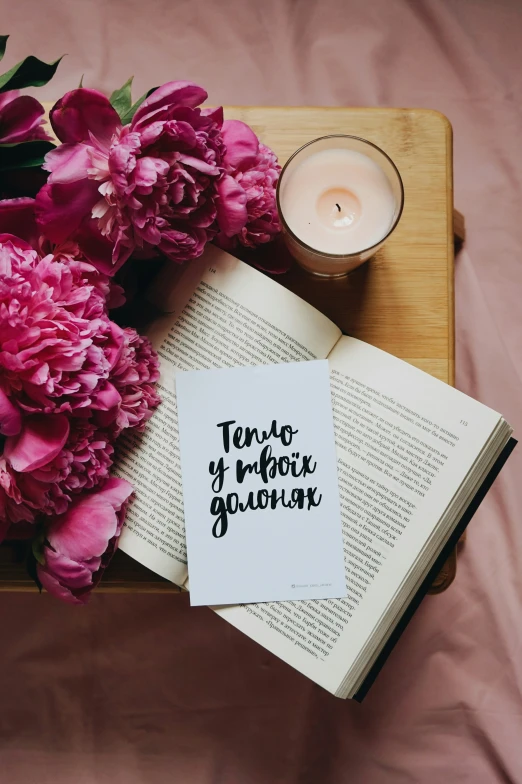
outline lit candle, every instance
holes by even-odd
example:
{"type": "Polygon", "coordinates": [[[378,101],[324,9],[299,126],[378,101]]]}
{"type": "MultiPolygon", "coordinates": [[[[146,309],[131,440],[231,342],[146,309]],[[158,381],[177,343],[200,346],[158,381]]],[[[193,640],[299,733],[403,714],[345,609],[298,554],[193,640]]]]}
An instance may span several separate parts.
{"type": "Polygon", "coordinates": [[[294,154],[283,170],[278,187],[278,204],[286,241],[292,253],[304,268],[316,274],[332,276],[345,274],[371,256],[389,235],[397,223],[402,209],[403,196],[402,183],[396,167],[384,153],[369,142],[349,136],[330,136],[310,143],[294,154]]]}

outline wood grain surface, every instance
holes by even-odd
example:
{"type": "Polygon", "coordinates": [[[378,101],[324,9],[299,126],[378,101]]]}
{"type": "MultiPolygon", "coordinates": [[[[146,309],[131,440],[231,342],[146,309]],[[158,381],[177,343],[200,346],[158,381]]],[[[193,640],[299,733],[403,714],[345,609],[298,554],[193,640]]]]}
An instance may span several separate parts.
{"type": "MultiPolygon", "coordinates": [[[[405,193],[404,211],[397,229],[375,257],[343,279],[330,280],[313,277],[295,266],[278,281],[315,306],[333,320],[344,332],[384,349],[449,384],[454,384],[454,289],[452,133],[448,120],[438,112],[422,109],[275,107],[225,107],[225,117],[240,119],[252,126],[262,141],[275,150],[282,165],[296,149],[312,139],[329,134],[350,134],[370,140],[379,146],[393,159],[402,177],[405,193]]],[[[116,591],[178,591],[176,587],[151,572],[122,553],[117,553],[97,590],[116,591]]],[[[34,585],[24,573],[23,548],[4,544],[0,549],[0,590],[34,590],[34,585]]],[[[438,592],[446,588],[455,576],[456,556],[454,552],[433,588],[438,592]]],[[[279,242],[262,250],[265,254],[286,253],[284,246],[279,242]]]]}
{"type": "Polygon", "coordinates": [[[317,307],[339,325],[343,331],[379,347],[411,363],[451,385],[454,380],[454,341],[452,132],[448,120],[439,113],[427,110],[388,109],[296,108],[233,107],[227,110],[227,115],[241,119],[251,125],[263,141],[276,150],[282,164],[301,145],[322,135],[344,133],[363,137],[380,146],[396,163],[404,183],[405,195],[404,211],[396,231],[374,258],[344,279],[330,280],[312,277],[296,266],[279,281],[317,307]]]}

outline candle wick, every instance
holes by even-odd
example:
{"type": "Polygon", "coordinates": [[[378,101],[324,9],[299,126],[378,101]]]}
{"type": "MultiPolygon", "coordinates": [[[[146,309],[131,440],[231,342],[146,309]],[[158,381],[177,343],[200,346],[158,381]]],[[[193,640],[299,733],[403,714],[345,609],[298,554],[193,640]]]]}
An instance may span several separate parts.
{"type": "Polygon", "coordinates": [[[336,206],[339,212],[341,212],[341,208],[339,204],[337,203],[336,202],[336,206]]]}

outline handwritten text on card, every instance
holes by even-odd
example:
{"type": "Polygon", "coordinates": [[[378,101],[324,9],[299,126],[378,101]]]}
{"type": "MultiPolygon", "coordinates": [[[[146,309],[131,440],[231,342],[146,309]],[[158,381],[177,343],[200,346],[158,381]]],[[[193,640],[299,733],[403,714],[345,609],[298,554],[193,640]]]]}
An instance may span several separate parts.
{"type": "MultiPolygon", "coordinates": [[[[309,510],[320,505],[322,498],[317,487],[299,488],[265,488],[249,492],[245,500],[240,500],[238,493],[222,494],[225,482],[225,474],[231,466],[225,464],[225,458],[221,457],[216,461],[211,461],[209,465],[209,473],[213,476],[212,489],[215,494],[211,501],[210,512],[216,518],[211,531],[215,538],[222,538],[228,530],[228,516],[249,510],[275,509],[280,506],[291,509],[295,508],[309,510]]],[[[235,480],[240,486],[247,475],[257,474],[265,485],[279,476],[305,477],[315,472],[317,465],[312,455],[300,455],[299,451],[277,457],[272,454],[272,444],[265,444],[258,459],[252,462],[245,462],[238,458],[235,463],[235,480]]],[[[278,429],[277,421],[273,420],[269,431],[259,432],[257,428],[236,426],[235,419],[218,423],[217,428],[222,428],[222,443],[225,454],[229,455],[231,443],[238,450],[256,443],[262,445],[270,439],[279,440],[282,446],[291,447],[293,437],[300,431],[287,424],[278,429]]]]}

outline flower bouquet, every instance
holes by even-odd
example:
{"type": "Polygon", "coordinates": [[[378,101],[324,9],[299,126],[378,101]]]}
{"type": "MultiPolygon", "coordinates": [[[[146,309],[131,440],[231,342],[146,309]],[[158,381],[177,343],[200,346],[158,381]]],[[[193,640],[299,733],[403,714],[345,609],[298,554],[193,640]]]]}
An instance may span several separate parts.
{"type": "MultiPolygon", "coordinates": [[[[274,238],[280,230],[275,203],[275,188],[280,170],[276,157],[244,122],[224,120],[222,108],[200,108],[208,96],[202,88],[189,82],[172,81],[131,102],[131,79],[109,97],[82,86],[64,95],[49,112],[54,138],[46,130],[42,105],[19,90],[44,85],[53,77],[59,62],[48,64],[29,56],[0,77],[0,538],[27,541],[27,567],[38,586],[73,604],[85,603],[115,551],[133,488],[126,480],[110,476],[116,440],[126,428],[142,431],[160,401],[154,387],[159,377],[159,360],[148,339],[124,322],[125,266],[131,262],[145,266],[152,258],[182,265],[201,255],[208,241],[226,249],[253,248],[274,238]]],[[[0,60],[6,51],[7,35],[0,37],[0,60]]]]}

